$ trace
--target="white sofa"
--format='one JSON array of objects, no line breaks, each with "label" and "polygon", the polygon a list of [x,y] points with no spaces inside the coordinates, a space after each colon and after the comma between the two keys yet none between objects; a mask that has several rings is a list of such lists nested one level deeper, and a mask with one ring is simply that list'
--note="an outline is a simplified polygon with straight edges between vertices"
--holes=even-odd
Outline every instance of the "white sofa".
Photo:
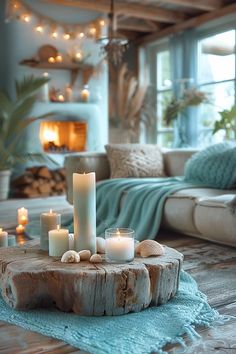
[{"label": "white sofa", "polygon": [[[168,197],[164,206],[162,221],[162,227],[189,235],[224,244],[236,247],[236,213],[227,203],[231,201],[236,195],[236,189],[232,190],[227,190],[207,188],[193,188],[181,190]],[[81,173],[95,171],[96,175],[97,181],[110,178],[110,172],[109,165],[106,153],[76,153],[66,157],[65,162],[67,185],[67,199],[72,205],[72,176],[73,172],[77,172]],[[196,150],[184,149],[175,149],[163,151],[164,165],[167,176],[179,176],[183,175],[185,162],[189,159]]]}]

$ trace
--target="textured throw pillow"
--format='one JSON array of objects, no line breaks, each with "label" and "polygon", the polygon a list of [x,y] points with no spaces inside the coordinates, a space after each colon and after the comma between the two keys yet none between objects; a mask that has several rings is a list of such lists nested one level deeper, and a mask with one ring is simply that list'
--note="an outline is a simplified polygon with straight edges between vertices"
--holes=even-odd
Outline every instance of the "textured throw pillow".
[{"label": "textured throw pillow", "polygon": [[213,145],[193,155],[187,162],[185,166],[185,180],[193,182],[203,183],[215,188],[227,189],[232,188],[236,186],[236,145],[229,143],[222,143]]},{"label": "textured throw pillow", "polygon": [[164,166],[162,153],[160,149],[157,145],[145,144],[147,145],[133,144],[112,144],[104,146],[106,149],[111,171],[111,178],[141,177],[161,177],[165,176],[164,170]]}]

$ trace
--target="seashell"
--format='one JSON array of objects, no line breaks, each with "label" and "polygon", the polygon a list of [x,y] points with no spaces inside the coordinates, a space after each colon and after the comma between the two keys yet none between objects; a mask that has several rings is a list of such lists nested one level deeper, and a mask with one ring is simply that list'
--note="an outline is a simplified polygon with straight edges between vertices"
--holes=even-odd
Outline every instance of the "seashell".
[{"label": "seashell", "polygon": [[93,254],[90,258],[89,262],[90,261],[92,263],[101,263],[102,262],[102,258],[101,255],[97,254]]},{"label": "seashell", "polygon": [[80,258],[79,254],[75,251],[74,250],[70,250],[66,252],[62,255],[61,262],[66,263],[78,263],[80,262]]},{"label": "seashell", "polygon": [[96,242],[97,252],[103,254],[105,253],[105,239],[101,237],[97,237],[96,240]]},{"label": "seashell", "polygon": [[91,256],[91,251],[89,250],[83,250],[79,252],[78,253],[80,257],[80,260],[83,261],[89,261],[89,260]]},{"label": "seashell", "polygon": [[136,245],[136,254],[140,254],[141,257],[158,256],[163,255],[165,251],[164,252],[164,247],[159,243],[153,240],[145,240]]}]

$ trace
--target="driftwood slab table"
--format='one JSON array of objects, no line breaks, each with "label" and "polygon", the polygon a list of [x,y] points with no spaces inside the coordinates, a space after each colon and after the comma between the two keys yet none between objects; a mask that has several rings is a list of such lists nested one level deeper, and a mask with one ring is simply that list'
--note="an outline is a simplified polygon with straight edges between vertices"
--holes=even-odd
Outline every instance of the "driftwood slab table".
[{"label": "driftwood slab table", "polygon": [[0,282],[3,299],[13,308],[23,310],[40,307],[56,307],[62,311],[72,311],[81,315],[93,315],[97,316],[108,315],[121,315],[133,311],[137,312],[147,307],[165,303],[177,293],[180,269],[183,257],[181,253],[169,247],[165,247],[165,252],[163,256],[144,258],[135,258],[134,262],[123,264],[112,264],[104,262],[94,264],[87,262],[82,262],[74,264],[62,263],[59,258],[50,257],[44,252],[39,249],[38,241],[31,241],[24,245],[0,250]]}]

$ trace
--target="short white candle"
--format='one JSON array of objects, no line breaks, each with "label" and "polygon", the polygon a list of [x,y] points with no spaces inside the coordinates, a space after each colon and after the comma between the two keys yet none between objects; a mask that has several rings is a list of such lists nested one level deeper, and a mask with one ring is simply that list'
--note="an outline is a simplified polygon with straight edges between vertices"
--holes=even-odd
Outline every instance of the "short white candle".
[{"label": "short white candle", "polygon": [[95,174],[96,173],[92,172],[87,174],[81,174],[73,173],[73,194],[74,216],[74,246],[76,251],[86,250],[90,250],[92,254],[96,253],[96,181]]},{"label": "short white candle", "polygon": [[7,247],[8,245],[8,233],[1,228],[0,229],[0,247]]},{"label": "short white candle", "polygon": [[85,85],[85,86],[81,92],[81,99],[83,102],[87,102],[89,101],[90,93],[88,88],[89,87]]},{"label": "short white candle", "polygon": [[52,209],[49,209],[51,210],[47,213],[42,213],[40,217],[40,248],[43,250],[47,251],[49,248],[48,232],[51,230],[54,230],[58,227],[56,226],[61,224],[61,215],[52,211]]},{"label": "short white candle", "polygon": [[20,225],[24,225],[28,224],[28,210],[26,208],[22,207],[23,208],[19,208],[18,211],[18,224]]},{"label": "short white candle", "polygon": [[16,228],[16,233],[20,235],[23,234],[24,234],[25,230],[25,227],[22,225],[18,225]]},{"label": "short white candle", "polygon": [[60,226],[58,225],[57,229],[49,231],[48,236],[49,234],[49,256],[57,257],[61,257],[65,252],[69,250],[69,231],[66,229],[60,229]]},{"label": "short white candle", "polygon": [[[117,229],[116,231],[113,229],[109,229],[107,230],[106,231],[106,242],[105,247],[106,257],[107,261],[120,262],[125,262],[132,261],[134,258],[134,231],[130,229]],[[112,233],[112,230],[114,230],[114,233]]]}]

